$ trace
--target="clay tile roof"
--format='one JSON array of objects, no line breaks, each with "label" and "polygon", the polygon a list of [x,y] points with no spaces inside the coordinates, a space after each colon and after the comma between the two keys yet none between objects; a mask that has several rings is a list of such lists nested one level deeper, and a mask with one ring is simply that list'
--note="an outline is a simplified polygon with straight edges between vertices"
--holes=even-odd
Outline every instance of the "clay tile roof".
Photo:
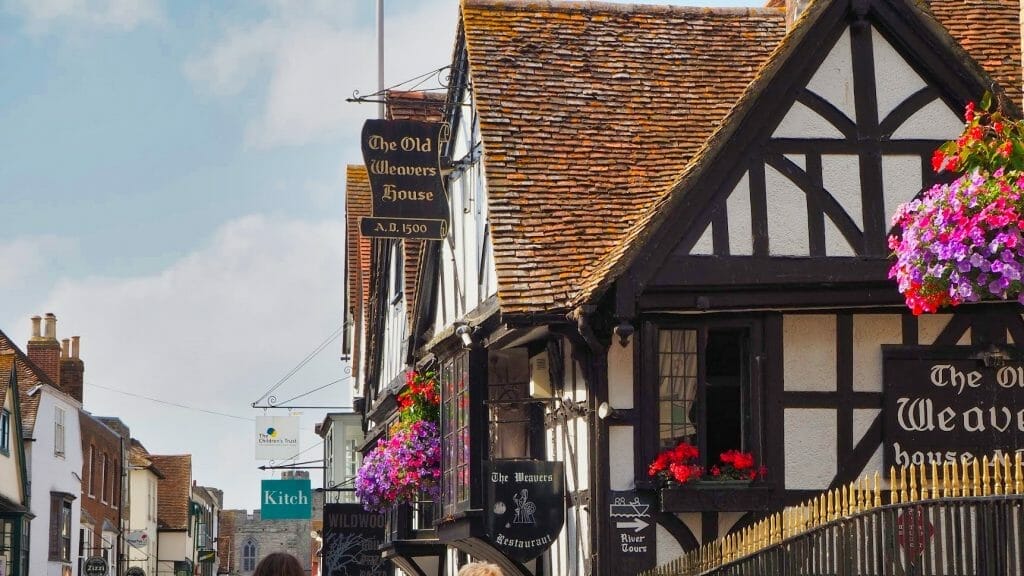
[{"label": "clay tile roof", "polygon": [[465,0],[462,10],[470,73],[479,113],[487,175],[491,229],[503,314],[564,309],[591,265],[620,243],[631,226],[676,178],[739,97],[784,34],[784,11],[772,8],[723,9],[554,2],[515,3],[501,0]]},{"label": "clay tile roof", "polygon": [[17,379],[23,431],[26,438],[32,438],[40,404],[41,394],[37,392],[29,396],[28,392],[38,385],[47,385],[56,387],[46,374],[19,349],[7,335],[0,331],[0,351],[12,351],[15,355],[15,363],[17,370]]},{"label": "clay tile roof", "polygon": [[155,465],[151,459],[149,453],[141,443],[136,439],[132,437],[129,452],[129,461],[131,466],[148,469],[159,478],[163,478],[166,476]]},{"label": "clay tile roof", "polygon": [[[815,0],[802,14],[789,35],[778,44],[748,87],[712,135],[696,153],[693,162],[689,163],[672,186],[649,205],[623,237],[622,241],[595,264],[591,273],[580,281],[576,304],[588,301],[601,294],[608,286],[640,253],[643,244],[658,226],[665,225],[665,217],[673,204],[685,201],[683,193],[695,175],[705,168],[709,159],[728,141],[745,113],[753,106],[765,83],[770,80],[782,61],[792,56],[800,38],[812,25],[814,13],[821,14],[828,6],[827,0]],[[969,61],[972,57],[980,66],[985,55],[974,52],[965,52],[954,43],[960,41],[953,31],[949,31],[946,45],[963,59],[965,64],[979,75],[989,74],[1009,93],[1018,94],[1021,88],[1020,47],[1019,35],[1015,41],[1016,53],[1009,61],[1015,61],[1016,72],[1012,72],[1004,61],[989,60],[999,66],[994,70],[986,67],[978,68]],[[972,18],[974,26],[979,26],[980,10],[973,4],[998,5],[1010,4],[1004,0],[933,0],[930,5],[934,14],[946,13],[949,18],[956,18],[956,7],[968,7],[966,17]],[[1005,16],[992,24],[1001,30],[993,33],[1004,39],[1018,33],[1016,20],[1012,23]],[[936,16],[933,32],[945,37],[947,30],[938,30],[944,25],[940,16]],[[1000,80],[997,74],[1002,74],[1004,78]],[[1017,31],[1011,34],[1010,27]]]},{"label": "clay tile roof", "polygon": [[11,379],[16,373],[14,369],[15,359],[14,354],[7,352],[0,352],[0,408],[3,408],[5,403],[7,390],[11,383]]},{"label": "clay tile roof", "polygon": [[445,93],[414,91],[400,91],[392,90],[387,93],[386,115],[389,119],[398,120],[416,120],[428,122],[439,122],[443,120],[443,110],[446,97]]},{"label": "clay tile roof", "polygon": [[[370,287],[371,240],[361,236],[359,224],[360,218],[371,215],[371,196],[367,171],[363,165],[348,165],[346,176],[346,220],[347,238],[346,254],[348,275],[347,279],[352,318],[357,327],[363,325],[367,318]],[[357,335],[352,352],[352,374],[359,374],[360,343]]]},{"label": "clay tile roof", "polygon": [[188,530],[190,504],[189,499],[192,480],[191,455],[185,455],[150,455],[149,459],[163,472],[164,478],[158,480],[158,527],[163,529],[180,530]]},{"label": "clay tile roof", "polygon": [[1019,106],[1022,102],[1021,8],[1019,0],[932,0],[929,5],[937,20],[945,26],[951,34],[990,75],[996,80]]}]

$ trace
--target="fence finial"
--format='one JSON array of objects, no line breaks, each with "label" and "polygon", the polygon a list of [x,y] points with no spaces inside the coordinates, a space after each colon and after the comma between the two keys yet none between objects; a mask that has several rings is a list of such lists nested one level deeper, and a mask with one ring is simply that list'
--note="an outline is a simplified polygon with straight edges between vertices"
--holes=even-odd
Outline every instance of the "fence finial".
[{"label": "fence finial", "polygon": [[874,507],[878,507],[882,506],[881,494],[880,483],[880,472],[876,469],[874,476],[874,481],[873,485],[874,491],[874,501],[873,503]]},{"label": "fence finial", "polygon": [[990,470],[989,472],[990,465],[988,457],[987,455],[982,458],[982,496],[988,496],[991,494],[990,481]]},{"label": "fence finial", "polygon": [[1000,458],[997,455],[993,460],[993,493],[996,495],[1003,495],[1002,463]]},{"label": "fence finial", "polygon": [[1024,454],[1018,451],[1015,456],[1014,475],[1014,490],[1016,494],[1024,494]]}]

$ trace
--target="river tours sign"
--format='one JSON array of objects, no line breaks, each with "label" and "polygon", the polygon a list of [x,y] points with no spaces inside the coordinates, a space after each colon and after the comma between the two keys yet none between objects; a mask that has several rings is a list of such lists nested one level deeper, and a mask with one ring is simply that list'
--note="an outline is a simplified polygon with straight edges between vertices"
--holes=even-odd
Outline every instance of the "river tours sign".
[{"label": "river tours sign", "polygon": [[651,493],[640,493],[633,491],[612,491],[609,506],[610,531],[612,540],[611,553],[612,565],[616,567],[616,574],[633,575],[654,568],[656,564],[656,520],[654,516],[658,508],[656,497]]},{"label": "river tours sign", "polygon": [[379,548],[385,533],[385,518],[382,514],[365,511],[360,504],[325,504],[323,514],[323,546],[321,552],[324,576],[345,576],[349,575],[374,576],[385,576],[388,572],[388,564],[383,561]]},{"label": "river tours sign", "polygon": [[1024,362],[1017,351],[963,346],[942,347],[930,346],[883,346],[883,376],[884,388],[883,425],[884,463],[886,467],[925,464],[959,461],[964,462],[998,453],[1011,454],[1024,448]]},{"label": "river tours sign", "polygon": [[537,557],[550,547],[562,529],[564,522],[564,468],[561,462],[525,460],[491,460],[485,470],[487,505],[486,525],[488,534],[494,546],[507,556],[520,562],[527,562]]},{"label": "river tours sign", "polygon": [[360,229],[363,236],[370,237],[416,239],[443,239],[447,235],[449,224],[449,209],[441,165],[442,149],[449,137],[447,124],[405,120],[366,120],[362,132],[362,151],[369,178],[372,200],[372,216],[361,218]]}]

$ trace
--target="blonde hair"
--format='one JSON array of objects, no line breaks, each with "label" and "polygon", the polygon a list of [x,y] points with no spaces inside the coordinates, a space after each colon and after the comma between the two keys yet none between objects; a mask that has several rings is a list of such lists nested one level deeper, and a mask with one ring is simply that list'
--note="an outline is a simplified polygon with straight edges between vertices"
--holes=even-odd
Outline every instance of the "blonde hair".
[{"label": "blonde hair", "polygon": [[501,569],[495,564],[484,562],[474,562],[464,565],[459,571],[457,576],[503,576]]}]

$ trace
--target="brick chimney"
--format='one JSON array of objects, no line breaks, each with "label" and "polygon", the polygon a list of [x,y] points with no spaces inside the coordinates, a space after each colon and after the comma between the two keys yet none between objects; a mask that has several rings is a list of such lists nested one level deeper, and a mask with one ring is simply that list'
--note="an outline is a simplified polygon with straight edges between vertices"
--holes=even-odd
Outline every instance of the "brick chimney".
[{"label": "brick chimney", "polygon": [[80,359],[79,352],[80,336],[74,336],[69,339],[64,339],[61,353],[60,368],[60,380],[59,385],[62,391],[71,396],[81,403],[83,402],[84,380],[84,362]]},{"label": "brick chimney", "polygon": [[[27,345],[27,354],[30,360],[44,372],[54,384],[60,384],[60,370],[61,346],[56,337],[56,316],[48,312],[43,319],[38,316],[32,317],[32,335]],[[40,328],[40,321],[43,321],[42,332]]]}]

